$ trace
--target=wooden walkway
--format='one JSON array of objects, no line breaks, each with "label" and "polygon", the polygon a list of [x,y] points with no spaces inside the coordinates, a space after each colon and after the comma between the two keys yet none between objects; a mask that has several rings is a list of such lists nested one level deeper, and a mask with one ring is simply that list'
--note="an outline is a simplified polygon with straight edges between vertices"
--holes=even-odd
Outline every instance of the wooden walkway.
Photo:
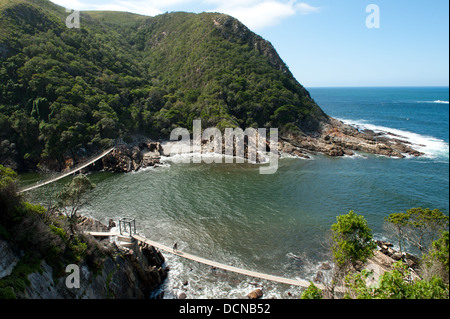
[{"label": "wooden walkway", "polygon": [[[213,267],[247,276],[290,285],[305,287],[310,287],[310,281],[299,279],[292,279],[248,270],[216,262],[194,255],[176,250],[175,252],[172,248],[138,235],[134,234],[132,238],[140,242],[145,243],[159,249],[172,254]],[[123,237],[122,235],[115,233],[87,232],[94,236],[116,236]],[[314,284],[317,288],[324,290],[326,286],[319,284]],[[343,289],[337,286],[336,291],[343,291]]]},{"label": "wooden walkway", "polygon": [[[223,264],[190,254],[179,251],[175,251],[171,248],[138,235],[133,235],[132,237],[137,240],[155,247],[175,255],[207,265],[217,268],[236,273],[251,277],[272,281],[290,285],[305,287],[310,287],[310,282],[305,280],[297,279],[292,279],[261,273],[239,268]],[[315,285],[320,289],[325,289],[325,287],[321,285]]]},{"label": "wooden walkway", "polygon": [[43,182],[37,184],[33,186],[29,186],[19,190],[19,193],[22,193],[30,191],[49,184],[73,174],[85,168],[100,159],[107,155],[115,149],[115,147],[113,147],[103,152],[99,155],[94,157],[93,159],[89,160],[85,163],[68,171],[68,172],[62,174],[56,177]]}]

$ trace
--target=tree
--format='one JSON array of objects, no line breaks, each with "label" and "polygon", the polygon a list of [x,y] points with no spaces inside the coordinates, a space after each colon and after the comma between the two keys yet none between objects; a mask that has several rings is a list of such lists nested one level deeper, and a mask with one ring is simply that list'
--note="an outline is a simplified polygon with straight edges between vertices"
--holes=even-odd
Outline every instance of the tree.
[{"label": "tree", "polygon": [[408,223],[408,215],[403,213],[395,213],[390,215],[386,219],[385,217],[385,221],[387,221],[386,227],[388,231],[393,230],[395,233],[397,238],[400,251],[400,253],[403,253],[403,245],[405,241],[404,232],[405,232],[405,228]]},{"label": "tree", "polygon": [[[220,129],[228,127],[279,127],[280,131],[295,134],[311,130],[311,123],[318,123],[326,117],[304,88],[297,82],[271,45],[229,16],[213,13],[194,14],[176,13],[161,15],[147,22],[132,19],[126,14],[119,13],[108,23],[101,12],[86,20],[77,32],[67,32],[60,23],[50,24],[45,29],[23,26],[22,2],[15,4],[8,5],[9,18],[0,22],[0,41],[6,45],[4,57],[0,57],[0,144],[5,136],[8,145],[0,145],[0,160],[10,158],[21,167],[35,167],[42,159],[59,161],[66,155],[83,148],[89,153],[97,151],[97,141],[137,134],[155,138],[168,138],[173,127],[190,127],[192,120],[201,117],[207,127],[215,126]],[[60,21],[58,12],[50,8],[40,10],[41,1],[28,1],[25,6],[42,13],[42,21]],[[6,8],[0,8],[0,17]]]},{"label": "tree", "polygon": [[0,164],[0,218],[3,218],[0,222],[4,221],[7,217],[8,210],[14,208],[20,201],[20,197],[17,192],[18,186],[18,177],[16,172],[9,168],[7,168]]},{"label": "tree", "polygon": [[444,231],[446,232],[442,232],[441,236],[437,241],[433,242],[433,249],[430,253],[430,255],[436,258],[436,260],[437,260],[443,264],[448,276],[449,268],[449,231]]},{"label": "tree", "polygon": [[80,174],[73,178],[71,182],[65,185],[64,187],[56,196],[58,200],[58,207],[66,209],[65,213],[68,218],[70,222],[72,228],[77,218],[77,213],[79,209],[88,203],[89,199],[88,192],[96,187],[85,174]]},{"label": "tree", "polygon": [[399,246],[406,240],[412,245],[416,247],[424,254],[430,251],[432,247],[432,242],[436,240],[439,236],[440,231],[448,230],[449,222],[449,217],[443,214],[440,210],[436,209],[432,210],[428,208],[424,209],[420,207],[418,208],[413,208],[406,211],[406,213],[395,213],[390,215],[385,220],[392,225],[397,231],[397,235],[399,239]]},{"label": "tree", "polygon": [[337,223],[333,224],[331,228],[332,234],[332,250],[335,263],[339,268],[344,269],[351,265],[355,267],[359,261],[364,263],[371,257],[376,246],[373,240],[372,231],[368,226],[367,222],[363,216],[357,214],[351,211],[346,215],[341,215],[337,217]]}]

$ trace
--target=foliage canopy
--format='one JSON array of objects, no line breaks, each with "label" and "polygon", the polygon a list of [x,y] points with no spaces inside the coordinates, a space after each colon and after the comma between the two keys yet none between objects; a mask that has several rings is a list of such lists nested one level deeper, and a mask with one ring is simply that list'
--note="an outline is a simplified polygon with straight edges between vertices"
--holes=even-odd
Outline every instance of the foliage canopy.
[{"label": "foliage canopy", "polygon": [[332,244],[333,255],[335,262],[338,267],[344,267],[350,264],[355,266],[358,261],[364,262],[373,255],[373,250],[375,247],[373,240],[372,232],[363,216],[350,211],[347,215],[341,215],[337,217],[337,222],[331,226],[333,243]]},{"label": "foliage canopy", "polygon": [[424,209],[420,207],[407,210],[406,213],[395,213],[391,214],[385,219],[396,231],[399,243],[400,249],[404,246],[405,240],[419,249],[423,253],[427,253],[432,248],[432,244],[438,237],[441,231],[448,230],[449,224],[449,217],[447,216],[441,211],[437,209],[432,210],[428,208]]},{"label": "foliage canopy", "polygon": [[193,119],[201,119],[204,127],[217,126],[221,128],[274,127],[297,134],[317,130],[319,123],[327,118],[308,93],[295,79],[270,43],[253,33],[238,21],[230,16],[216,13],[193,14],[180,12],[148,17],[119,12],[81,12],[80,29],[66,27],[65,20],[68,15],[63,8],[45,0],[0,0],[0,157],[0,162],[9,157],[33,168],[39,159],[60,159],[62,155],[83,149],[94,151],[116,138],[139,134],[155,138],[168,138],[171,130],[176,127],[191,128]]}]

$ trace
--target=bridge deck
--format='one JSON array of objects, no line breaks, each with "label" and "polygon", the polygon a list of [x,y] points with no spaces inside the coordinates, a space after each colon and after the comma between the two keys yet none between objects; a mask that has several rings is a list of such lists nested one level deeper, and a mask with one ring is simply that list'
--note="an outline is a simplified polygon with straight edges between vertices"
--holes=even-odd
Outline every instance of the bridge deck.
[{"label": "bridge deck", "polygon": [[[145,243],[159,249],[178,256],[184,258],[194,261],[217,268],[247,276],[290,285],[305,287],[309,287],[310,283],[309,281],[300,279],[293,279],[256,272],[220,263],[187,253],[176,250],[175,252],[172,248],[136,234],[131,237],[140,242]],[[95,232],[89,232],[91,235],[100,237],[107,236],[121,236],[117,233]],[[317,288],[324,290],[326,286],[319,284],[315,284]],[[335,290],[339,292],[343,291],[343,287],[336,287]]]},{"label": "bridge deck", "polygon": [[[309,281],[298,279],[292,279],[261,273],[243,269],[232,266],[227,265],[213,261],[184,252],[175,251],[171,248],[138,235],[133,235],[132,237],[137,240],[155,247],[178,256],[198,262],[207,265],[228,271],[248,276],[291,285],[306,287],[309,287],[310,283]],[[320,289],[325,289],[324,285],[315,285]]]}]

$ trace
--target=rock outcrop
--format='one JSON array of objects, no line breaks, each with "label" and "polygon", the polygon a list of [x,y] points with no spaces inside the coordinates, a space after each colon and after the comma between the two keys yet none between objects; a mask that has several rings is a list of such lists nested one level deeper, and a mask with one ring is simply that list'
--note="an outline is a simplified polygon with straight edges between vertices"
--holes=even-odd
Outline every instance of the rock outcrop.
[{"label": "rock outcrop", "polygon": [[85,263],[79,264],[80,275],[79,280],[80,284],[80,288],[69,288],[66,284],[67,277],[63,276],[55,280],[53,270],[44,260],[41,264],[40,271],[31,273],[27,277],[29,283],[24,292],[15,293],[18,298],[33,299],[107,299],[111,298],[116,299],[144,299],[149,297],[150,292],[158,286],[166,276],[163,270],[158,271],[159,268],[155,265],[148,269],[142,269],[136,264],[143,256],[134,257],[132,253],[117,252],[117,257],[109,257],[105,260],[100,274],[94,274]]},{"label": "rock outcrop", "polygon": [[420,156],[425,154],[414,149],[411,143],[392,133],[387,132],[379,133],[369,130],[360,131],[355,127],[345,124],[343,122],[330,118],[328,123],[322,123],[320,130],[315,135],[306,135],[302,136],[292,135],[285,135],[280,137],[279,150],[291,154],[301,157],[307,157],[312,154],[320,153],[335,157],[335,156],[354,155],[355,151],[392,157],[404,158],[406,155],[415,156]]},{"label": "rock outcrop", "polygon": [[[332,157],[353,156],[357,152],[400,158],[408,156],[421,156],[426,154],[414,149],[424,145],[414,145],[403,137],[390,132],[375,132],[371,130],[362,130],[329,117],[326,121],[320,122],[318,130],[313,133],[305,134],[295,134],[283,132],[279,132],[278,153],[284,153],[307,159],[316,154],[324,154]],[[95,163],[89,169],[126,173],[148,167],[160,165],[161,156],[170,156],[170,148],[178,142],[168,141],[162,144],[148,140],[144,142],[136,142],[132,144],[120,144],[112,152]],[[66,154],[62,163],[56,160],[42,160],[40,164],[41,169],[45,171],[64,171],[70,169],[89,158],[89,153],[86,150],[70,155]],[[244,158],[248,160],[248,145],[255,145],[261,137],[266,145],[266,151],[270,151],[270,144],[267,139],[256,134],[256,137],[246,137],[244,144]],[[213,141],[201,139],[201,149],[203,154],[218,150],[214,147]],[[222,154],[225,154],[225,137],[222,141]],[[236,141],[233,141],[233,155],[236,156]],[[255,162],[262,162],[260,156],[264,156],[257,153]],[[0,148],[9,146],[3,143]]]},{"label": "rock outcrop", "polygon": [[[82,235],[91,237],[89,241],[96,241],[97,247],[103,251],[105,256],[101,264],[100,270],[95,271],[90,268],[89,263],[85,260],[81,260],[76,266],[79,271],[79,287],[72,287],[67,284],[68,277],[73,273],[69,270],[65,275],[55,274],[54,270],[45,260],[41,261],[37,271],[27,274],[22,280],[28,284],[20,289],[14,289],[14,297],[24,299],[147,299],[163,282],[167,275],[167,270],[164,266],[165,259],[161,253],[153,247],[148,245],[135,243],[134,248],[129,249],[118,246],[106,239],[98,242],[89,235]],[[24,254],[11,242],[0,239],[0,281],[7,278],[14,271],[14,267],[24,258]],[[113,225],[106,226],[87,218],[81,218],[84,230],[106,231]]]},{"label": "rock outcrop", "polygon": [[392,244],[388,242],[378,240],[376,241],[378,248],[374,252],[374,256],[368,259],[363,268],[364,269],[373,273],[367,278],[366,284],[369,286],[374,286],[378,284],[380,276],[382,276],[385,272],[392,271],[394,263],[402,260],[404,264],[406,264],[411,274],[411,279],[419,279],[420,277],[417,272],[419,267],[420,260],[416,257],[408,253],[401,253],[393,248]]},{"label": "rock outcrop", "polygon": [[145,143],[139,143],[138,145],[130,146],[126,144],[122,144],[116,147],[116,149],[102,159],[103,168],[105,171],[122,172],[138,171],[140,168],[144,168],[152,166],[157,166],[160,162],[162,150],[161,144],[158,142],[153,142],[149,141]]},{"label": "rock outcrop", "polygon": [[[375,132],[371,130],[362,130],[329,117],[326,121],[320,122],[318,131],[308,134],[295,134],[283,132],[279,132],[278,153],[284,153],[307,159],[316,154],[324,154],[332,157],[353,156],[357,152],[400,158],[408,156],[421,156],[425,154],[414,148],[424,145],[414,145],[403,137],[390,132]],[[130,144],[120,144],[112,152],[95,163],[90,169],[126,173],[148,167],[160,165],[161,156],[170,156],[170,148],[178,142],[169,141],[162,143],[149,141]],[[66,155],[63,162],[54,161],[41,161],[40,167],[50,171],[64,171],[70,169],[89,158],[89,154],[85,151],[78,154]],[[266,146],[266,151],[270,151],[270,144],[267,139],[256,134],[256,137],[246,137],[244,144],[244,158],[248,160],[248,145],[257,145],[259,138],[263,139]],[[220,151],[215,148],[212,141],[201,139],[201,150],[203,154]],[[264,156],[258,153],[256,157],[256,162],[264,162]],[[222,154],[225,154],[225,137],[222,141]],[[236,141],[233,141],[233,155],[236,156]]]},{"label": "rock outcrop", "polygon": [[[295,134],[283,132],[279,132],[278,145],[278,152],[288,154],[307,159],[316,154],[324,154],[331,157],[352,156],[357,152],[401,158],[408,156],[421,156],[425,154],[413,148],[421,145],[414,145],[402,137],[390,132],[376,132],[369,130],[362,130],[329,117],[328,120],[320,123],[320,128],[317,132],[308,134]],[[261,138],[266,145],[265,150],[270,152],[270,144],[266,137],[262,137],[257,134],[254,136],[246,136],[244,143],[244,158],[248,159],[248,150],[250,144],[255,148]],[[221,151],[224,155],[226,151],[225,145],[226,141],[224,135],[219,145],[223,145],[221,150],[214,146],[214,141],[201,139],[201,150],[203,154]],[[170,153],[170,148],[175,142],[168,142],[163,146],[167,149],[164,153]],[[237,143],[234,139],[233,146],[233,155],[236,156]],[[260,155],[258,152],[256,162],[260,162]]]},{"label": "rock outcrop", "polygon": [[[365,270],[371,273],[366,280],[367,286],[374,286],[378,285],[380,277],[386,272],[393,271],[395,263],[401,260],[407,266],[413,280],[421,278],[418,273],[420,269],[420,259],[408,253],[400,253],[399,251],[395,250],[393,244],[385,241],[376,240],[377,247],[374,250],[374,255],[364,263],[358,262],[355,266],[355,268],[351,267],[351,271],[360,272]],[[320,267],[313,279],[314,282],[328,285],[330,281],[330,275],[333,270],[333,267],[327,263],[323,263]]]}]

